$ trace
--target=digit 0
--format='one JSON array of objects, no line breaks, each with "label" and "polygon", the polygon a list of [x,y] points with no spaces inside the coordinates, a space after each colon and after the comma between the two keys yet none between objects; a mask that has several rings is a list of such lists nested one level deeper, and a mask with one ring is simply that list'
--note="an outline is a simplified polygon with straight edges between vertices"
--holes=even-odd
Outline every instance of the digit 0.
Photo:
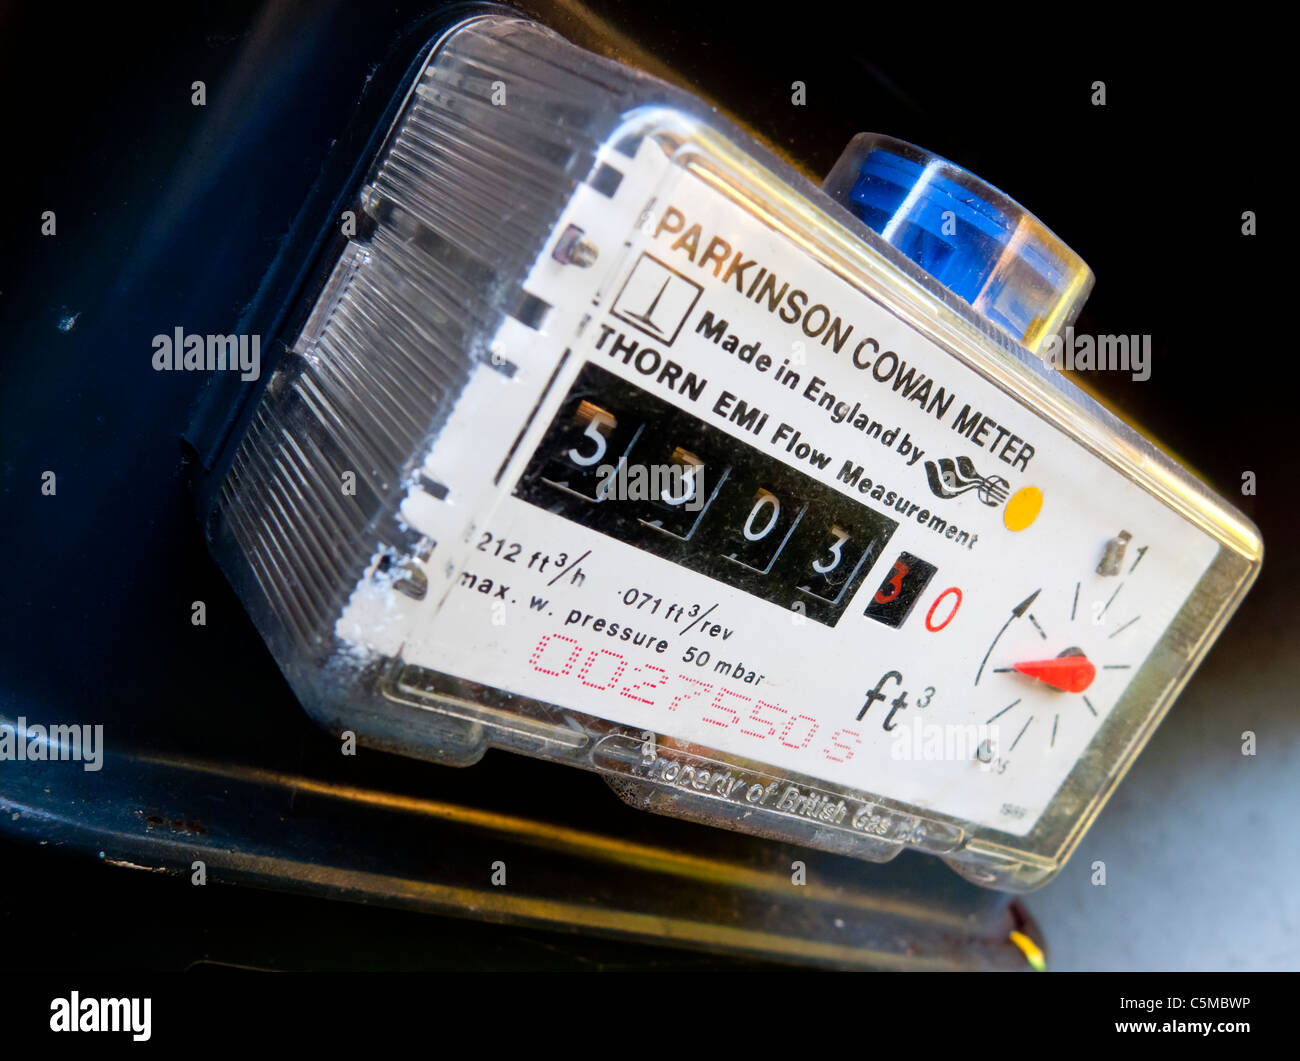
[{"label": "digit 0", "polygon": [[[955,616],[962,603],[962,592],[956,587],[950,587],[942,592],[934,601],[926,615],[925,626],[931,632],[938,632],[947,626]],[[941,602],[950,594],[954,595],[955,599],[947,616],[937,624],[933,622],[935,613]]]},{"label": "digit 0", "polygon": [[[562,676],[570,674],[575,663],[582,653],[582,648],[576,640],[562,635],[549,634],[542,637],[534,650],[530,661],[535,670],[541,673],[556,676]],[[540,661],[548,646],[553,640],[563,642],[573,646],[572,650],[562,669],[554,670],[540,665]]]}]

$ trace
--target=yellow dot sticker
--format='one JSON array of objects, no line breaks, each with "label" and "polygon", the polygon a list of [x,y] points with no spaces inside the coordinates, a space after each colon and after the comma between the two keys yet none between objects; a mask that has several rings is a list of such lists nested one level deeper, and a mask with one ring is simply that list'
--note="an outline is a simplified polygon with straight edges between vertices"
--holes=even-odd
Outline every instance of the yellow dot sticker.
[{"label": "yellow dot sticker", "polygon": [[1027,486],[1016,492],[1007,503],[1004,513],[1004,523],[1009,530],[1016,532],[1026,529],[1035,521],[1041,510],[1043,502],[1043,495],[1039,487]]}]

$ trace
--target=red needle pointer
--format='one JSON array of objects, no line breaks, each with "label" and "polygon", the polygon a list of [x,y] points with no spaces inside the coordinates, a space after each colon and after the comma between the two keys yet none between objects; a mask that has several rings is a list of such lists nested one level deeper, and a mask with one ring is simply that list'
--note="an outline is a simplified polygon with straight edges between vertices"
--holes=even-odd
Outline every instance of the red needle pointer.
[{"label": "red needle pointer", "polygon": [[1075,693],[1081,693],[1087,690],[1096,676],[1096,668],[1085,656],[1077,655],[1014,663],[1014,670],[1045,682],[1058,690]]}]

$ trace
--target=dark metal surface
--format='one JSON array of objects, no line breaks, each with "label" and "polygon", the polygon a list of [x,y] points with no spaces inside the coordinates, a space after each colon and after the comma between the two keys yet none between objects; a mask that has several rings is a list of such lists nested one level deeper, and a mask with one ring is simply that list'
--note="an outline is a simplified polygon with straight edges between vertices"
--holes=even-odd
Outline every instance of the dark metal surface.
[{"label": "dark metal surface", "polygon": [[[779,962],[849,968],[1021,968],[1025,959],[1008,941],[1011,930],[1035,931],[1019,908],[994,893],[976,890],[917,857],[874,868],[858,862],[692,826],[665,831],[658,819],[611,802],[610,814],[565,813],[567,807],[590,804],[600,779],[514,757],[480,772],[397,770],[393,762],[338,770],[336,750],[326,746],[291,773],[250,765],[257,757],[194,759],[146,750],[109,757],[96,783],[87,786],[79,763],[44,764],[8,774],[3,806],[10,834],[50,846],[90,852],[115,867],[174,877],[180,890],[192,890],[198,862],[211,881],[267,885],[318,896],[586,934],[612,936]],[[793,883],[799,864],[806,865],[807,883]]]}]

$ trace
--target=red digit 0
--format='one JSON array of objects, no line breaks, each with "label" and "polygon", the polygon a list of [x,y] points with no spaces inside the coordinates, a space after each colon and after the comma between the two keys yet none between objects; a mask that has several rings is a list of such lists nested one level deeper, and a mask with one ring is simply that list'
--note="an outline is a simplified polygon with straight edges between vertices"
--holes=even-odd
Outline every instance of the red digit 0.
[{"label": "red digit 0", "polygon": [[[962,603],[962,592],[956,587],[949,587],[940,594],[935,600],[927,613],[925,621],[926,628],[931,632],[938,632],[946,627],[955,616]],[[939,605],[949,594],[954,594],[956,599],[947,617],[941,622],[936,625],[933,622],[934,613]]]}]

